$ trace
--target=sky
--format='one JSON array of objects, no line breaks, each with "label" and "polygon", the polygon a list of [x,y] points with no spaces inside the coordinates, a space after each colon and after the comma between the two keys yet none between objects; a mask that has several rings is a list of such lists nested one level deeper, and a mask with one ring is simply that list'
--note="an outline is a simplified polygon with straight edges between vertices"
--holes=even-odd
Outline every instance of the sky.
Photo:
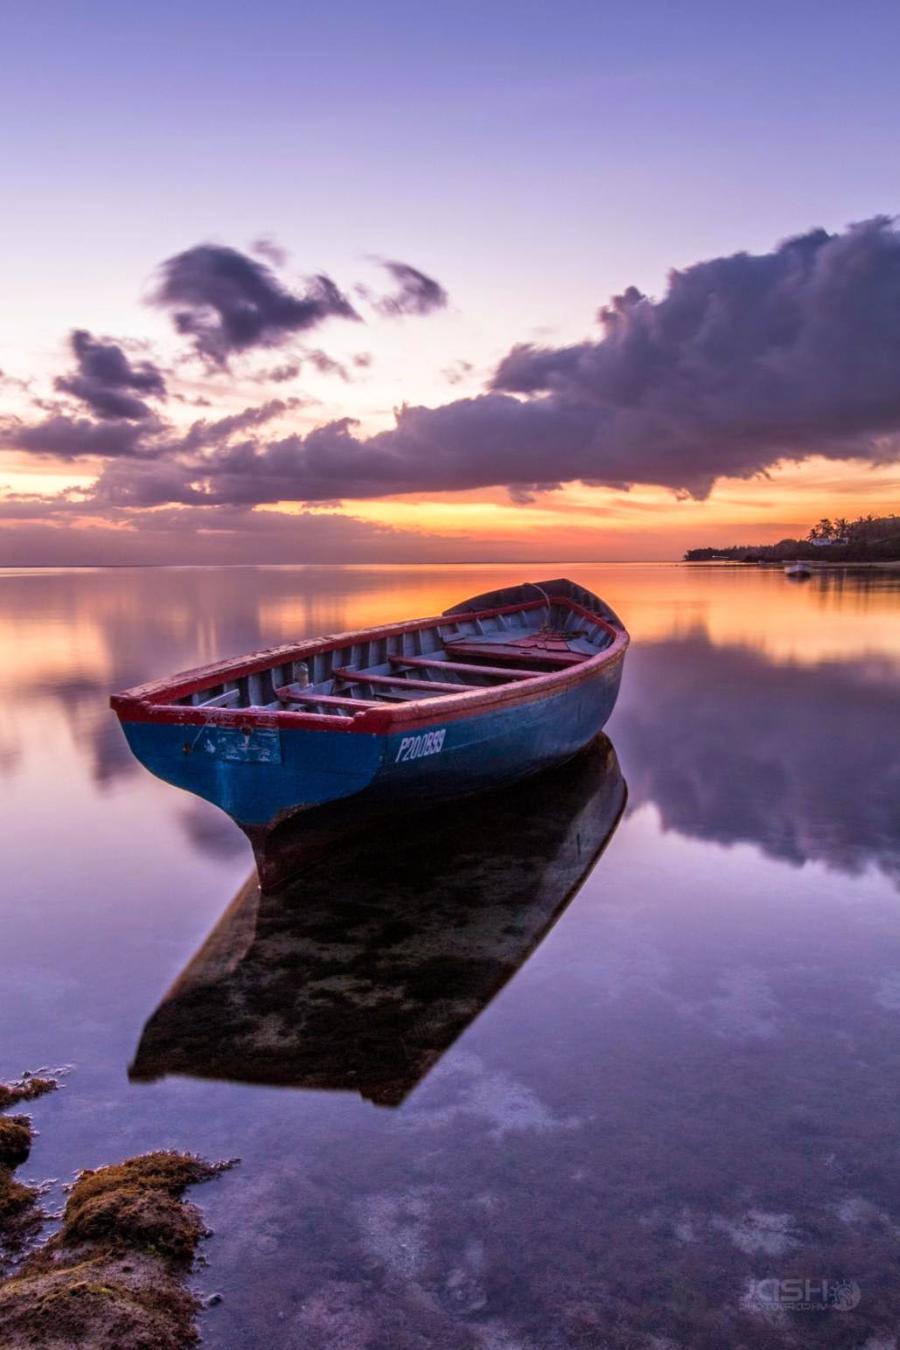
[{"label": "sky", "polygon": [[784,1],[741,7],[710,3],[404,3],[158,3],[152,6],[34,2],[4,16],[0,358],[0,566],[76,563],[666,559],[701,545],[768,541],[804,533],[818,517],[896,512],[900,498],[900,181],[899,8],[879,0],[853,7]]}]

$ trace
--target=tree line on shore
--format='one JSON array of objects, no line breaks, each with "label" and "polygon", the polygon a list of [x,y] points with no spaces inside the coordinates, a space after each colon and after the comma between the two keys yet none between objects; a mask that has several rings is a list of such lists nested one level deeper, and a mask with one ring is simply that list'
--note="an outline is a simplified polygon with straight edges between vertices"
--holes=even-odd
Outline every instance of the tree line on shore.
[{"label": "tree line on shore", "polygon": [[870,514],[851,521],[842,517],[834,519],[824,518],[811,527],[805,539],[788,538],[771,545],[737,545],[688,549],[684,555],[684,561],[708,561],[723,560],[747,562],[782,561],[795,559],[837,562],[869,562],[900,561],[900,515],[876,517]]}]

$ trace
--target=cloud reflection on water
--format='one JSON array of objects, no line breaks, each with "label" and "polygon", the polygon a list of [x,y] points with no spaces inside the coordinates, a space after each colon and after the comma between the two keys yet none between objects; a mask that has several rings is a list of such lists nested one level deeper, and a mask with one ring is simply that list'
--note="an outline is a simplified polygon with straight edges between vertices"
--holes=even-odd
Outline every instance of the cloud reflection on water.
[{"label": "cloud reflection on water", "polygon": [[[632,786],[631,810],[653,802],[665,827],[694,840],[755,844],[767,855],[797,866],[813,860],[850,875],[873,863],[895,879],[900,873],[900,707],[894,658],[896,578],[883,572],[823,573],[800,598],[772,574],[654,568],[579,569],[583,580],[606,592],[625,615],[635,635],[611,731]],[[8,778],[24,771],[42,706],[49,701],[66,726],[97,790],[142,774],[107,707],[108,692],[169,671],[312,633],[439,609],[483,577],[491,585],[499,569],[170,569],[22,573],[0,579],[0,641],[34,672],[28,682],[15,681],[18,716],[2,726],[0,772]],[[212,837],[193,804],[183,809],[186,837],[208,852]],[[218,844],[227,849],[228,826],[224,824]]]},{"label": "cloud reflection on water", "polygon": [[613,733],[631,784],[631,811],[648,802],[657,806],[663,826],[693,839],[753,843],[770,856],[797,866],[813,860],[852,875],[873,864],[900,881],[900,692],[879,662],[831,660],[805,666],[775,662],[745,647],[716,647],[702,631],[689,636],[640,646],[630,656],[623,698]]},{"label": "cloud reflection on water", "polygon": [[[227,1296],[204,1330],[215,1345],[281,1344],[560,1350],[596,1344],[780,1350],[812,1336],[837,1350],[892,1334],[900,1312],[895,1271],[900,1205],[895,1154],[900,971],[896,940],[897,730],[897,579],[878,575],[818,576],[802,591],[761,570],[579,567],[574,574],[622,612],[635,636],[611,732],[634,807],[561,921],[395,1111],[379,1111],[352,1092],[294,1091],[179,1076],[128,1085],[123,1070],[163,990],[218,920],[246,865],[227,851],[227,820],[148,776],[127,755],[105,701],[110,688],[265,643],[442,608],[465,594],[516,578],[512,569],[255,569],[86,572],[0,578],[4,739],[20,754],[4,783],[14,884],[6,892],[0,962],[11,1053],[77,1064],[36,1147],[37,1174],[56,1176],[167,1142],[246,1160],[203,1205],[216,1237],[202,1282]],[[864,1292],[858,1310],[776,1326],[742,1298],[751,1279],[854,1278]],[[296,985],[287,977],[265,1026],[289,1037]]]}]

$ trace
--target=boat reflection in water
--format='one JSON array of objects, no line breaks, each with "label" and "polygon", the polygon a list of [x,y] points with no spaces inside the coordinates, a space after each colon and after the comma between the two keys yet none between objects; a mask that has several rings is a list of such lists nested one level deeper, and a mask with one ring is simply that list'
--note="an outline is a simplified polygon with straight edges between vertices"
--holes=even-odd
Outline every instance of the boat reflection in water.
[{"label": "boat reflection in water", "polygon": [[261,893],[256,877],[247,882],[145,1026],[130,1074],[132,1080],[153,1080],[169,1073],[316,1089],[352,1090],[380,1105],[397,1106],[529,957],[581,886],[616,827],[627,792],[612,744],[602,735],[573,761],[514,787],[461,802],[392,827],[384,824],[335,848],[284,891]]}]

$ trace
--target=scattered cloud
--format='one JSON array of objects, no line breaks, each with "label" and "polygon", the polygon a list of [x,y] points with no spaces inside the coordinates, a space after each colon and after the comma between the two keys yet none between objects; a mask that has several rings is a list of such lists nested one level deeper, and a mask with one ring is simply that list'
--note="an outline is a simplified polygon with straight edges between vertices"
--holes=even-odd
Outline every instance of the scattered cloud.
[{"label": "scattered cloud", "polygon": [[372,301],[377,311],[387,317],[397,317],[413,315],[423,316],[446,307],[448,303],[448,294],[439,283],[416,268],[400,261],[384,259],[380,261],[395,283],[395,291]]},{"label": "scattered cloud", "polygon": [[318,373],[326,375],[336,375],[345,382],[349,382],[350,378],[349,372],[344,364],[333,358],[321,349],[314,349],[305,353],[305,358]]},{"label": "scattered cloud", "polygon": [[250,406],[237,413],[211,420],[201,419],[195,421],[184,436],[171,435],[167,445],[169,451],[183,456],[202,449],[223,444],[236,434],[254,431],[282,415],[303,405],[304,400],[296,397],[271,399],[260,405]]},{"label": "scattered cloud", "polygon": [[[158,507],[166,505],[240,508],[284,501],[318,503],[415,493],[505,488],[516,503],[575,480],[620,489],[647,483],[703,499],[718,477],[761,475],[781,460],[816,456],[884,463],[900,458],[900,237],[892,221],[880,216],[834,235],[818,230],[784,242],[767,254],[722,256],[671,274],[666,294],[656,302],[630,286],[601,310],[602,338],[555,348],[520,343],[500,362],[487,392],[434,407],[402,406],[391,428],[366,437],[351,418],[340,418],[308,432],[274,432],[268,424],[301,405],[298,399],[275,399],[220,419],[201,419],[184,431],[154,415],[144,400],[167,394],[162,374],[152,362],[131,360],[121,345],[78,329],[71,338],[78,369],[56,382],[58,390],[80,400],[94,417],[73,416],[65,405],[44,404],[45,417],[34,424],[10,417],[0,423],[3,447],[68,460],[91,455],[107,461],[93,492],[96,506]],[[167,260],[157,298],[214,368],[224,369],[233,353],[280,345],[334,316],[358,317],[328,277],[315,277],[302,297],[289,291],[270,268],[231,248],[205,243]],[[422,313],[447,302],[442,288],[406,263],[384,263],[397,283],[393,312]],[[275,384],[295,377],[303,363],[346,380],[370,359],[368,352],[340,361],[314,347],[296,352],[269,373]],[[459,373],[470,374],[469,362],[456,362]]]},{"label": "scattered cloud", "polygon": [[300,373],[302,368],[300,360],[291,360],[260,371],[253,377],[256,382],[261,384],[270,383],[285,383],[296,379]]},{"label": "scattered cloud", "polygon": [[149,360],[132,362],[118,343],[109,339],[97,339],[85,329],[77,329],[71,333],[70,345],[77,364],[76,372],[56,379],[55,388],[78,399],[98,418],[139,421],[153,417],[154,413],[141,396],[166,397],[166,386],[161,370]]},{"label": "scattered cloud", "polygon": [[305,363],[319,374],[336,376],[346,383],[352,382],[353,372],[368,368],[372,362],[371,354],[364,352],[355,354],[345,361],[338,360],[320,348],[306,349],[300,348],[295,356],[273,367],[264,368],[249,377],[253,382],[260,385],[286,383],[300,377]]},{"label": "scattered cloud", "polygon": [[281,268],[287,266],[288,254],[285,249],[269,236],[261,236],[254,240],[250,247],[250,251],[258,256],[263,258],[274,267]]},{"label": "scattered cloud", "polygon": [[392,429],[361,438],[349,418],[243,450],[239,460],[228,450],[217,451],[199,468],[211,501],[323,500],[504,486],[528,493],[533,484],[579,481],[618,488],[646,482],[703,499],[719,476],[753,476],[782,459],[818,455],[874,462],[897,457],[900,426],[900,237],[887,219],[879,217],[834,236],[819,230],[781,245],[769,254],[715,259],[672,274],[666,297],[654,303],[632,288],[605,307],[603,340],[554,349],[519,346],[500,363],[490,392],[432,408],[403,406]]},{"label": "scattered cloud", "polygon": [[543,483],[521,484],[511,485],[507,490],[509,498],[515,505],[531,505],[540,494],[561,490],[562,484],[557,481],[548,481]]},{"label": "scattered cloud", "polygon": [[473,363],[462,359],[459,359],[443,369],[441,373],[447,382],[452,385],[457,385],[461,383],[472,374],[475,368]]},{"label": "scattered cloud", "polygon": [[27,392],[31,386],[31,380],[21,378],[10,375],[5,370],[0,370],[0,386],[4,387],[17,389],[23,392]]},{"label": "scattered cloud", "polygon": [[296,295],[285,287],[270,267],[233,248],[209,243],[198,245],[168,259],[161,267],[162,278],[152,302],[172,311],[176,329],[193,340],[196,352],[213,365],[224,366],[231,355],[258,347],[276,347],[296,333],[312,329],[331,317],[358,320],[359,316],[333,281],[323,273],[308,280],[305,294]]},{"label": "scattered cloud", "polygon": [[115,461],[124,459],[159,460],[167,461],[161,472],[170,471],[171,482],[177,464],[198,468],[202,463],[201,452],[223,446],[238,434],[251,434],[278,417],[303,405],[304,399],[294,398],[275,399],[217,419],[199,418],[185,430],[176,430],[171,423],[158,418],[138,423],[122,419],[100,422],[56,412],[39,422],[28,424],[17,418],[0,419],[0,447],[27,451],[32,454],[51,456],[68,461],[86,457]]}]

